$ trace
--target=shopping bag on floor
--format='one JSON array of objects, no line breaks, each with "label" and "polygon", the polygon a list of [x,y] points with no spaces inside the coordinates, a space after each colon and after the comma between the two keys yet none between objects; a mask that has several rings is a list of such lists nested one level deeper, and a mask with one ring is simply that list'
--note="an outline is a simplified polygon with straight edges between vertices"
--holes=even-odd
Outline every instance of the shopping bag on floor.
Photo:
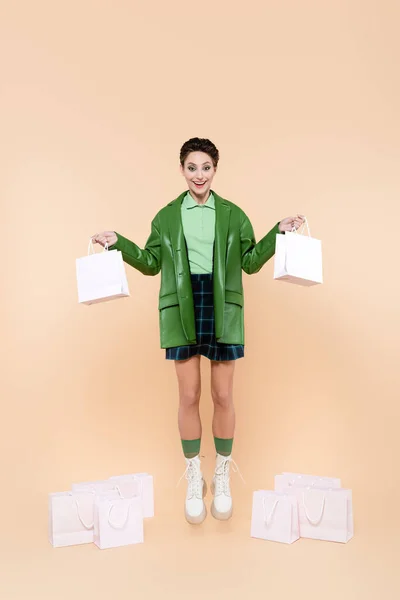
[{"label": "shopping bag on floor", "polygon": [[338,489],[328,489],[305,486],[293,486],[285,490],[296,495],[298,504],[300,537],[337,542],[346,543],[353,537],[354,532],[352,498],[352,494],[351,490],[342,488]]},{"label": "shopping bag on floor", "polygon": [[125,269],[121,252],[116,249],[109,251],[107,245],[103,252],[95,253],[92,241],[90,238],[87,256],[76,259],[76,269],[78,292],[78,299],[80,303],[89,305],[114,299],[129,296],[129,289]]},{"label": "shopping bag on floor", "polygon": [[93,516],[94,512],[94,494],[89,492],[77,492],[68,491],[49,494],[49,510],[48,531],[50,543],[55,547],[59,547],[89,543],[93,542],[94,528]]},{"label": "shopping bag on floor", "polygon": [[290,544],[299,539],[299,529],[297,497],[288,493],[283,493],[272,491],[258,490],[253,493],[253,501],[251,527],[251,537]]},{"label": "shopping bag on floor", "polygon": [[105,492],[96,494],[95,498],[94,515],[94,543],[101,549],[144,543],[144,534],[143,515],[141,497],[129,498],[122,498],[117,491],[112,492]]},{"label": "shopping bag on floor", "polygon": [[124,497],[130,497],[134,495],[140,495],[142,499],[143,513],[144,518],[149,518],[154,517],[154,489],[153,476],[147,473],[136,473],[134,474],[130,474],[110,477],[110,480],[117,483]]},{"label": "shopping bag on floor", "polygon": [[276,235],[276,246],[274,260],[274,279],[281,281],[297,284],[303,286],[311,286],[323,283],[322,260],[322,252],[321,241],[310,236],[310,232],[307,220],[304,225],[307,225],[308,235],[303,235],[295,230],[294,231]]},{"label": "shopping bag on floor", "polygon": [[71,487],[72,491],[77,492],[86,492],[95,493],[110,492],[117,491],[116,486],[117,485],[109,479],[104,480],[87,481],[83,482],[73,483]]},{"label": "shopping bag on floor", "polygon": [[154,500],[153,477],[147,473],[137,473],[111,477],[111,478],[104,480],[91,481],[76,483],[72,484],[72,491],[83,491],[96,493],[100,493],[118,491],[121,497],[129,499],[130,498],[140,496],[143,507],[143,517],[154,517]]},{"label": "shopping bag on floor", "polygon": [[282,491],[287,487],[298,485],[303,486],[313,486],[327,488],[341,488],[341,481],[339,478],[325,477],[303,474],[299,473],[284,472],[275,476],[275,491]]}]

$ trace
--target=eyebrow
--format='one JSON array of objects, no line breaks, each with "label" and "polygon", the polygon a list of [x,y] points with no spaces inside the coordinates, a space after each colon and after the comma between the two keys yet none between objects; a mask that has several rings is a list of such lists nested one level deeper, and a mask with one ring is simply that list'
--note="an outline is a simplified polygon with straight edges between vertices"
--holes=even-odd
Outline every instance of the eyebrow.
[{"label": "eyebrow", "polygon": [[[211,161],[207,161],[203,163],[202,164],[202,165],[209,164],[211,164]],[[188,165],[191,165],[196,166],[196,164],[192,162],[189,162]]]}]

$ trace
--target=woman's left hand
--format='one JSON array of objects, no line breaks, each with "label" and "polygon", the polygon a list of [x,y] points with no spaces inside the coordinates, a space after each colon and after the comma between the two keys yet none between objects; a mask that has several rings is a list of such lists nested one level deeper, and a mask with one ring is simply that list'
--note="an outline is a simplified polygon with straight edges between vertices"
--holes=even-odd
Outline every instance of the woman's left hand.
[{"label": "woman's left hand", "polygon": [[289,217],[282,220],[279,224],[279,231],[281,232],[288,231],[292,231],[293,228],[298,229],[305,221],[305,217],[299,214],[294,217]]}]

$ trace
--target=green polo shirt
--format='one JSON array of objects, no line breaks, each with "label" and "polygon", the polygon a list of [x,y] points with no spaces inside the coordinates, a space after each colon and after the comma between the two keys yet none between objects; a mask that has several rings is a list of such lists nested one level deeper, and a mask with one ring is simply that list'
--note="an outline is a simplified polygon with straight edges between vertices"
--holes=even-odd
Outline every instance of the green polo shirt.
[{"label": "green polo shirt", "polygon": [[211,273],[213,270],[213,251],[215,235],[215,200],[213,194],[211,193],[205,204],[198,204],[188,192],[182,201],[181,210],[183,229],[187,246],[190,272],[194,274],[205,273]]}]

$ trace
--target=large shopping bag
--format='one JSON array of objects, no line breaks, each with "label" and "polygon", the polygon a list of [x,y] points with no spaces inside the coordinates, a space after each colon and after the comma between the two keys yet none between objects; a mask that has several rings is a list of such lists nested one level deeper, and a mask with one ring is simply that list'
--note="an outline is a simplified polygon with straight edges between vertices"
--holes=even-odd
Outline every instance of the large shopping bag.
[{"label": "large shopping bag", "polygon": [[351,490],[342,488],[338,489],[328,489],[305,486],[295,486],[286,488],[286,491],[296,495],[298,502],[300,537],[337,542],[346,543],[353,537],[354,533],[352,498],[352,494]]},{"label": "large shopping bag", "polygon": [[48,531],[50,543],[55,547],[83,544],[93,542],[94,530],[94,524],[93,520],[94,510],[94,494],[89,492],[75,492],[68,491],[49,494],[49,510]]},{"label": "large shopping bag", "polygon": [[317,476],[298,473],[284,472],[275,476],[275,491],[284,491],[288,487],[299,485],[302,486],[313,486],[327,488],[341,488],[341,482],[340,478],[324,477]]},{"label": "large shopping bag", "polygon": [[258,490],[253,493],[252,519],[251,522],[251,537],[290,544],[299,539],[299,531],[298,508],[296,496],[286,493],[271,491]]},{"label": "large shopping bag", "polygon": [[307,220],[304,225],[307,225],[308,235],[303,235],[295,230],[284,234],[276,234],[276,246],[274,260],[274,279],[304,286],[311,286],[323,283],[322,260],[322,252],[321,241],[311,237]]},{"label": "large shopping bag", "polygon": [[89,240],[88,255],[80,258],[76,259],[76,268],[79,304],[81,303],[89,305],[114,299],[129,296],[129,289],[125,269],[121,252],[115,249],[108,252],[108,246],[106,245],[103,252],[95,253],[93,246],[92,239]]},{"label": "large shopping bag", "polygon": [[129,497],[135,495],[140,495],[142,499],[143,513],[144,518],[149,518],[154,517],[154,489],[153,476],[147,473],[136,473],[134,474],[130,474],[110,477],[110,480],[116,483],[124,497]]},{"label": "large shopping bag", "polygon": [[122,498],[118,492],[105,492],[96,494],[95,498],[94,517],[94,543],[101,549],[144,543],[144,533],[142,503],[140,497],[126,498]]}]

